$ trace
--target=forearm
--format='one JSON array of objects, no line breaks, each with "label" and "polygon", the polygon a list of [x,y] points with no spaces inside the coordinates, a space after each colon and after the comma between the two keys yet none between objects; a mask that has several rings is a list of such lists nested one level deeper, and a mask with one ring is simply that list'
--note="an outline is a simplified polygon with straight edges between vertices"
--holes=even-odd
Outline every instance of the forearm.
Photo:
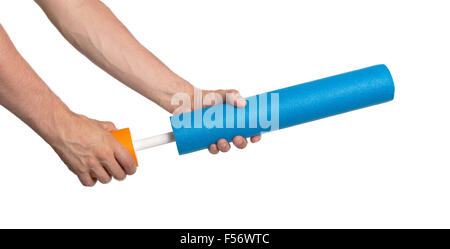
[{"label": "forearm", "polygon": [[36,0],[52,22],[69,42],[98,66],[123,83],[169,111],[173,111],[174,107],[170,103],[171,98],[177,91],[192,94],[193,88],[189,83],[174,73],[155,56],[138,42],[126,28],[102,2],[97,0],[74,0],[70,1],[52,0]]},{"label": "forearm", "polygon": [[70,110],[66,106],[48,87],[33,70],[17,51],[4,30],[0,24],[0,104],[13,113],[27,124],[47,141],[53,140],[54,134],[53,130],[57,128],[57,122],[61,122],[64,117],[71,114]]}]

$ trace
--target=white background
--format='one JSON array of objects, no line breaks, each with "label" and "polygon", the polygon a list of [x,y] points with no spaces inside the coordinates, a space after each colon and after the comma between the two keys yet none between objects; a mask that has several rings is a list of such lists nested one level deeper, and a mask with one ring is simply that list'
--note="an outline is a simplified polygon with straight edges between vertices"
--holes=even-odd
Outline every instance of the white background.
[{"label": "white background", "polygon": [[[206,89],[235,88],[247,96],[382,63],[390,68],[396,84],[396,96],[393,102],[313,122],[265,135],[260,143],[241,151],[234,148],[228,153],[215,156],[203,151],[181,156],[177,155],[175,143],[138,153],[140,164],[137,174],[124,181],[84,188],[45,142],[24,124],[4,108],[0,108],[0,227],[116,227],[195,228],[408,227],[450,227],[450,162],[449,158],[450,20],[448,1],[396,1],[388,0],[366,1],[241,1],[199,1],[114,1],[104,1],[140,41],[176,72],[197,86]],[[4,1],[0,1],[0,21],[21,53],[57,94],[75,111],[100,120],[111,120],[119,127],[130,127],[135,139],[169,131],[169,114],[100,70],[70,46],[50,23],[37,5],[31,1]]]}]

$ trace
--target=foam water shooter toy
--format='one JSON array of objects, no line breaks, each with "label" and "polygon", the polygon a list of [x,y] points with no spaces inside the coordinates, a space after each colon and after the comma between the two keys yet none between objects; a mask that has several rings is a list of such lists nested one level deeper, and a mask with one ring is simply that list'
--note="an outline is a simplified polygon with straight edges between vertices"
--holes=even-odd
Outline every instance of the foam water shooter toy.
[{"label": "foam water shooter toy", "polygon": [[[395,88],[391,74],[385,65],[374,66],[350,72],[261,94],[246,98],[247,106],[243,108],[236,108],[228,104],[223,104],[205,108],[182,114],[172,116],[170,120],[173,131],[148,138],[133,141],[128,128],[111,132],[113,136],[131,153],[137,164],[136,152],[175,141],[180,155],[204,149],[223,138],[230,142],[237,135],[248,137],[274,130],[281,129],[330,116],[347,112],[393,100]],[[215,113],[212,121],[204,122],[203,117],[211,114]]]}]

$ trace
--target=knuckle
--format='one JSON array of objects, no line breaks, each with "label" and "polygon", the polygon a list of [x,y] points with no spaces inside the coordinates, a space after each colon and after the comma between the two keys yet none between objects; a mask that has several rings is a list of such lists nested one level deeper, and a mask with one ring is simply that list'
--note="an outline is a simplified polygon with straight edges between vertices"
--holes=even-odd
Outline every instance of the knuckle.
[{"label": "knuckle", "polygon": [[239,94],[239,92],[235,89],[231,89],[227,91],[229,92],[227,93],[235,94]]},{"label": "knuckle", "polygon": [[87,174],[89,171],[90,170],[86,167],[80,167],[78,168],[77,168],[73,170],[75,174],[80,175]]},{"label": "knuckle", "polygon": [[91,155],[85,158],[84,159],[83,161],[85,166],[87,166],[84,168],[91,168],[94,164],[95,166],[96,161],[97,161],[96,157],[95,157]]},{"label": "knuckle", "polygon": [[108,151],[104,148],[98,148],[100,147],[96,148],[93,151],[96,157],[104,159],[104,158],[108,158],[109,156],[109,155]]},{"label": "knuckle", "polygon": [[109,121],[105,121],[107,122],[104,122],[104,127],[108,129],[112,129],[116,127],[115,126],[114,123],[113,123]]}]

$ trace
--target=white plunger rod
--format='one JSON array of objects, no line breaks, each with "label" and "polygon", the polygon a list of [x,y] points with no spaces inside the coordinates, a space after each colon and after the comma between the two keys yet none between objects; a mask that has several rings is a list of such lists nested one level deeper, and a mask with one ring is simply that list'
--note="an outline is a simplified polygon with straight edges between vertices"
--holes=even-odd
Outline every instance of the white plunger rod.
[{"label": "white plunger rod", "polygon": [[146,149],[165,144],[170,143],[176,141],[172,132],[162,134],[158,135],[147,138],[134,141],[133,143],[135,151],[138,151]]}]

